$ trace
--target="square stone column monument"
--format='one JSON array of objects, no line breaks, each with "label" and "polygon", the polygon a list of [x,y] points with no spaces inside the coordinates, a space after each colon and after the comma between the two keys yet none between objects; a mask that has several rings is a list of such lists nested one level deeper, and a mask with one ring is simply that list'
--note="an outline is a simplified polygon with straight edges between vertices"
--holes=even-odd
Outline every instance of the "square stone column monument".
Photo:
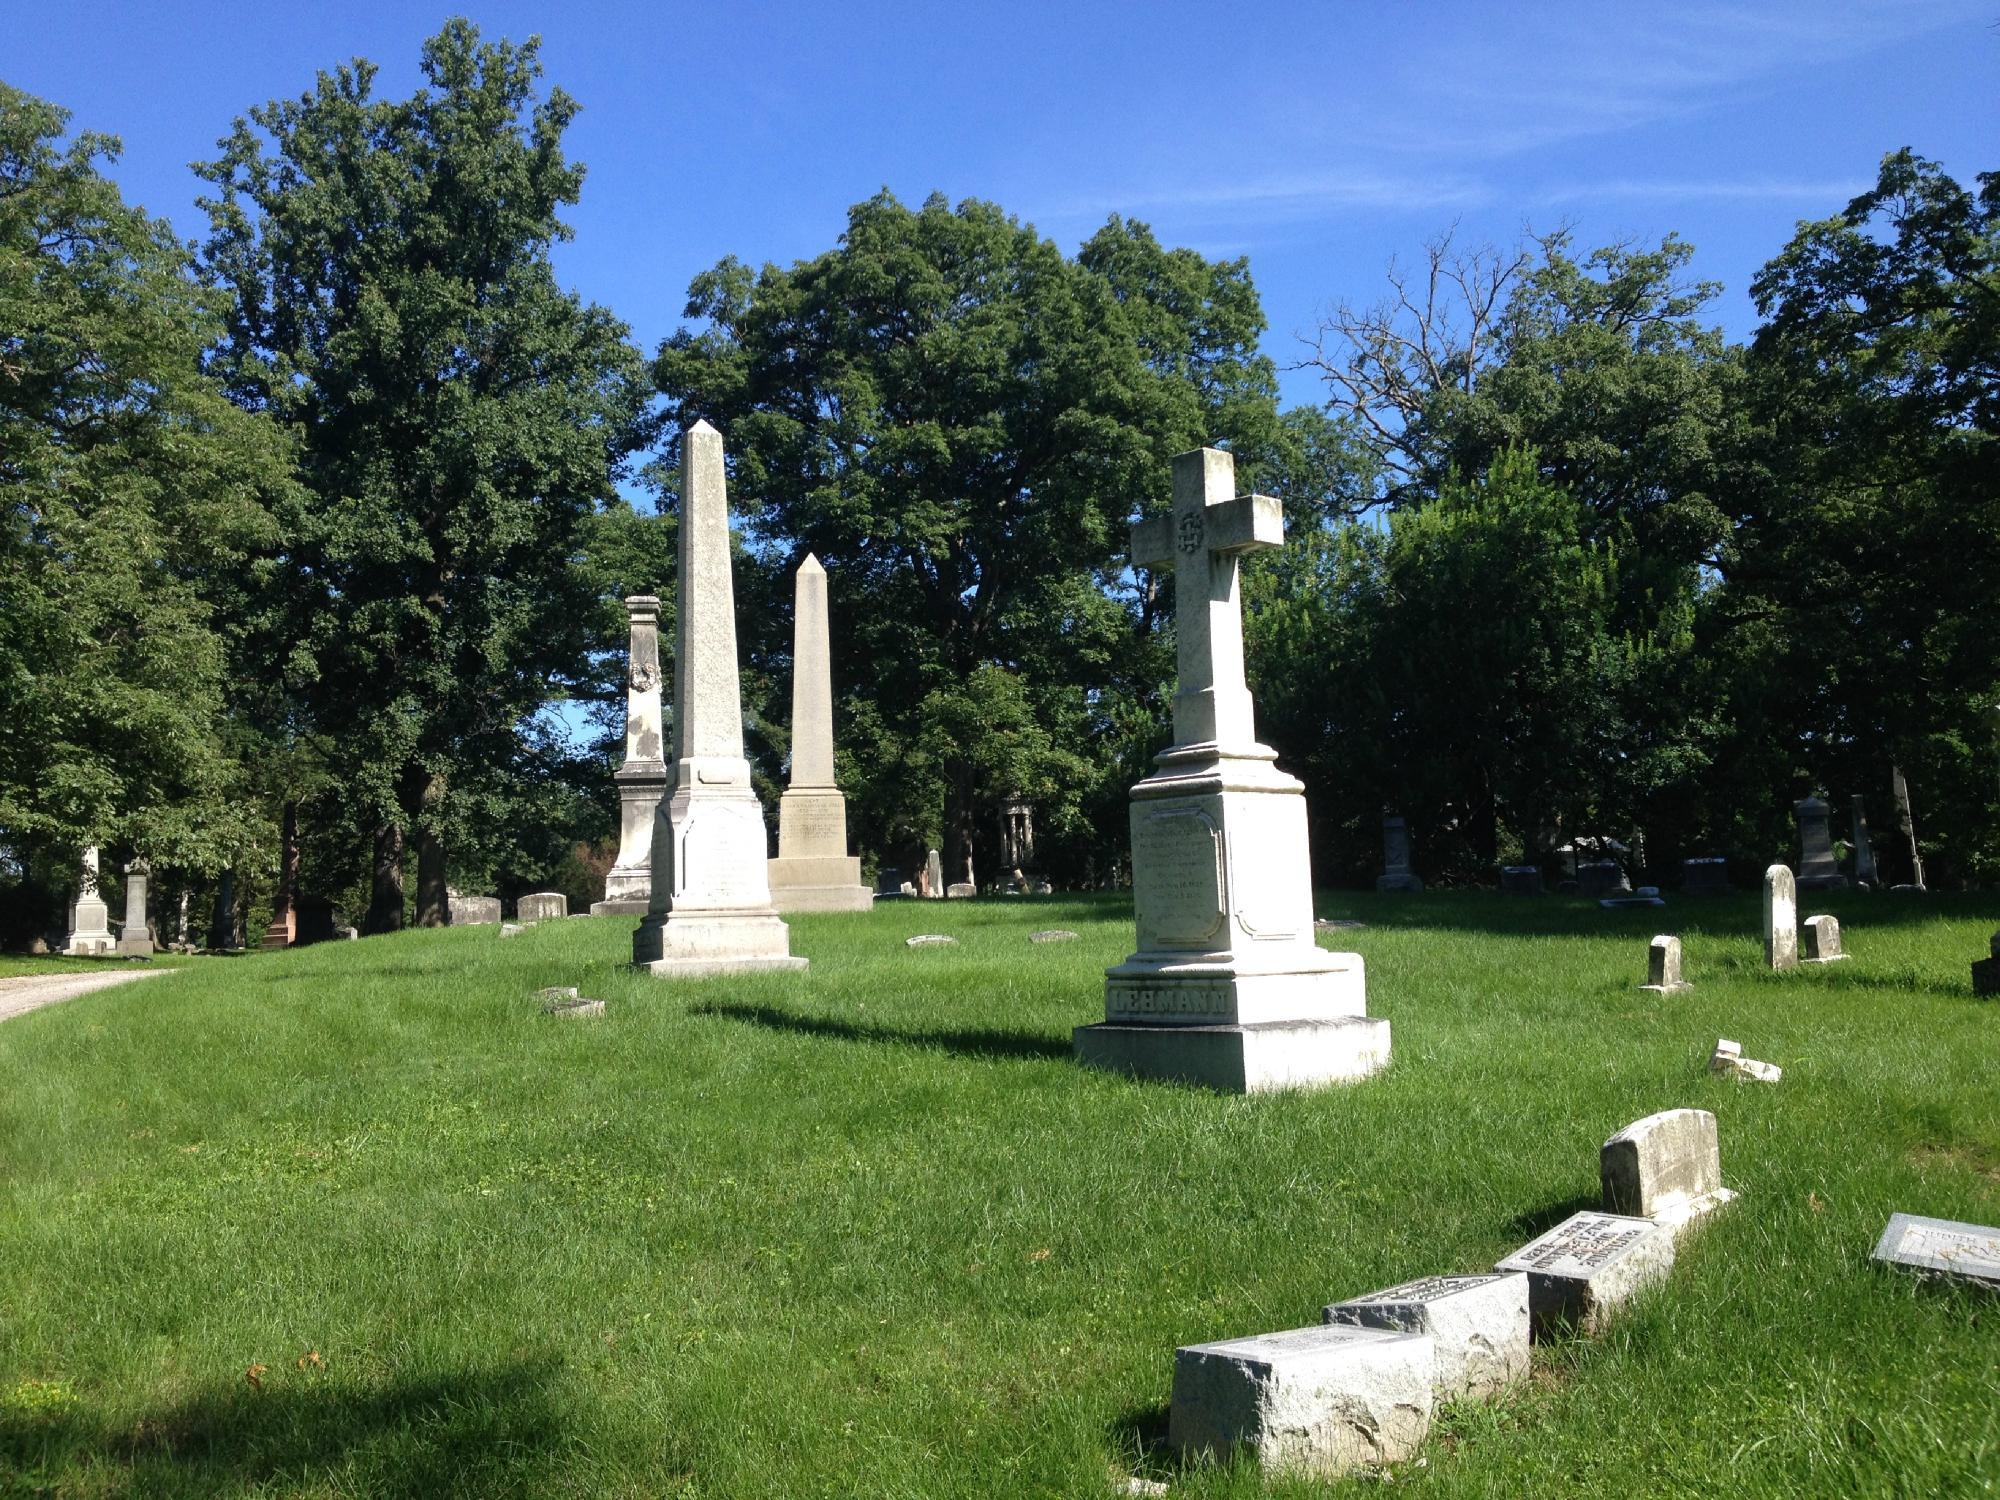
[{"label": "square stone column monument", "polygon": [[1271,496],[1234,496],[1234,459],[1226,452],[1203,448],[1174,458],[1172,515],[1142,523],[1132,533],[1132,562],[1142,568],[1174,564],[1179,688],[1174,704],[1174,743],[1156,758],[1157,771],[1132,789],[1131,819],[1138,950],[1106,975],[1106,1021],[1075,1030],[1075,1047],[1083,1063],[1146,1076],[1189,1080],[1236,1093],[1311,1086],[1366,1076],[1388,1064],[1390,1023],[1366,1015],[1365,976],[1360,955],[1325,952],[1314,941],[1306,810],[1300,782],[1276,769],[1274,751],[1256,742],[1244,670],[1238,558],[1243,552],[1281,544],[1283,510]]},{"label": "square stone column monument", "polygon": [[676,736],[671,795],[658,806],[653,825],[650,907],[634,937],[634,964],[666,977],[692,977],[746,971],[806,968],[808,960],[789,955],[789,931],[772,906],[767,874],[768,835],[744,752],[723,445],[719,432],[700,421],[682,435],[676,670]]},{"label": "square stone column monument", "polygon": [[659,598],[650,594],[625,598],[630,628],[628,668],[628,713],[624,763],[614,775],[620,798],[621,834],[618,856],[606,879],[605,898],[590,907],[592,916],[646,913],[651,894],[651,852],[654,818],[669,781],[664,755],[661,673],[658,645]]},{"label": "square stone column monument", "polygon": [[779,802],[779,856],[769,862],[768,875],[773,903],[778,912],[872,910],[873,894],[861,881],[860,860],[847,854],[844,798],[835,781],[826,575],[816,556],[808,555],[795,574],[795,633],[792,694],[792,737],[789,787]]}]

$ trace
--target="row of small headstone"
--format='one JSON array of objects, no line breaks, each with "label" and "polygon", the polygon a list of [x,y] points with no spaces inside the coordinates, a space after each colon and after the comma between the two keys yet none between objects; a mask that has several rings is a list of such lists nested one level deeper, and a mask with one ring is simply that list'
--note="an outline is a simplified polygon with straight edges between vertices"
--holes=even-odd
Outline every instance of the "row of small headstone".
[{"label": "row of small headstone", "polygon": [[1673,1109],[1642,1119],[1608,1139],[1599,1153],[1603,1210],[1580,1212],[1497,1263],[1490,1273],[1431,1276],[1326,1306],[1319,1325],[1177,1348],[1168,1441],[1184,1454],[1251,1452],[1265,1473],[1329,1478],[1410,1457],[1427,1437],[1437,1401],[1497,1398],[1528,1376],[1531,1342],[1573,1330],[1594,1335],[1638,1290],[1670,1273],[1679,1236],[1736,1195],[1721,1185],[1716,1120],[1707,1110]]}]

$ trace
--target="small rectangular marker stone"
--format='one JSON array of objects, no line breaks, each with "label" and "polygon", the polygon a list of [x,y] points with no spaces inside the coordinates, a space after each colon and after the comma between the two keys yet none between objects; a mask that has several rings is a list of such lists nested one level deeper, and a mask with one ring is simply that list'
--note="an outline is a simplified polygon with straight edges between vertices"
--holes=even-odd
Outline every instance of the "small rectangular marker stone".
[{"label": "small rectangular marker stone", "polygon": [[1530,1358],[1529,1284],[1525,1273],[1429,1276],[1323,1308],[1323,1322],[1431,1335],[1436,1345],[1435,1393],[1438,1399],[1489,1398],[1528,1376]]},{"label": "small rectangular marker stone", "polygon": [[1674,1261],[1674,1234],[1652,1220],[1584,1210],[1497,1263],[1496,1272],[1525,1272],[1529,1279],[1531,1314],[1537,1336],[1569,1323],[1586,1333],[1600,1332],[1607,1317],[1642,1287],[1668,1275]]},{"label": "small rectangular marker stone", "polygon": [[1872,1255],[1875,1260],[1912,1269],[1965,1279],[2000,1288],[2000,1227],[1897,1213],[1892,1216]]},{"label": "small rectangular marker stone", "polygon": [[1264,1473],[1336,1477],[1366,1466],[1397,1462],[1410,1456],[1428,1435],[1433,1409],[1435,1342],[1429,1335],[1325,1324],[1176,1349],[1168,1441],[1180,1452],[1225,1455],[1238,1448],[1254,1454]]}]

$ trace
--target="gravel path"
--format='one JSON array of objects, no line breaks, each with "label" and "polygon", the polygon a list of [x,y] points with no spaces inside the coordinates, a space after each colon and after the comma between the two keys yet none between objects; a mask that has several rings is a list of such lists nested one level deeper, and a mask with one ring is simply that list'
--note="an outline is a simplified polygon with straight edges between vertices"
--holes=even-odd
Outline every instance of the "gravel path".
[{"label": "gravel path", "polygon": [[0,1021],[46,1006],[110,987],[152,977],[173,971],[163,968],[144,968],[132,966],[99,973],[61,973],[4,978],[0,978]]}]

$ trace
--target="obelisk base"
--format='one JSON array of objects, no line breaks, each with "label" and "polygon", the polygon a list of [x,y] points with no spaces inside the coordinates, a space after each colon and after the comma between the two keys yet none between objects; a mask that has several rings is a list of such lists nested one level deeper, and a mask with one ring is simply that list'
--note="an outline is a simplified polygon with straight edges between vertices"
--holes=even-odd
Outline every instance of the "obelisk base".
[{"label": "obelisk base", "polygon": [[116,940],[108,927],[108,907],[102,900],[88,897],[78,901],[73,908],[73,927],[63,950],[65,956],[82,957],[108,956],[115,951]]},{"label": "obelisk base", "polygon": [[634,934],[634,966],[647,969],[653,976],[694,978],[737,973],[805,970],[810,960],[789,953],[789,928],[768,908],[737,911],[724,910],[674,911],[661,916],[649,915]]},{"label": "obelisk base", "polygon": [[1074,1028],[1073,1041],[1078,1060],[1086,1066],[1147,1078],[1194,1083],[1232,1094],[1310,1088],[1365,1078],[1386,1066],[1390,1057],[1390,1023],[1385,1017],[1341,1016],[1322,1020],[1273,1021],[1243,1025],[1167,1025],[1108,1021]]},{"label": "obelisk base", "polygon": [[148,929],[141,925],[135,933],[128,923],[125,934],[119,938],[115,950],[118,956],[132,958],[151,958],[155,951],[155,944]]},{"label": "obelisk base", "polygon": [[768,860],[768,878],[773,906],[781,913],[871,911],[875,894],[861,882],[859,857],[787,857],[782,856]]}]

